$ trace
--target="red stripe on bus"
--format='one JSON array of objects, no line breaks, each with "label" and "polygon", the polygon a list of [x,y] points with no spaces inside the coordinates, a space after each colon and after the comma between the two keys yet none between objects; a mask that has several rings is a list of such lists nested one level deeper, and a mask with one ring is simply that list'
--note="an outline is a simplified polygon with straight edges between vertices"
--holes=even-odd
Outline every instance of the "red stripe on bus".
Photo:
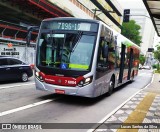
[{"label": "red stripe on bus", "polygon": [[77,78],[69,77],[56,76],[50,75],[45,75],[44,73],[40,72],[40,74],[45,82],[48,83],[56,85],[65,86],[77,86],[78,83],[82,80],[84,80],[84,78],[85,77],[81,76]]}]

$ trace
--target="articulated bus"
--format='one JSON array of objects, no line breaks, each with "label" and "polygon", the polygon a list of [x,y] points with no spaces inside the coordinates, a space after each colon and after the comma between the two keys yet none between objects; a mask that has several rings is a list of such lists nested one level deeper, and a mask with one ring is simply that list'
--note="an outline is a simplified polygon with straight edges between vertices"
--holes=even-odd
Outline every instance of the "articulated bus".
[{"label": "articulated bus", "polygon": [[[110,95],[112,93],[113,89],[129,81],[133,81],[134,77],[138,74],[140,48],[135,44],[123,36],[119,33],[115,31],[101,21],[88,19],[68,18],[50,18],[42,21],[39,31],[38,36],[36,48],[35,75],[36,89],[40,90],[49,91],[53,93],[70,95],[88,97],[93,98],[101,95],[107,93]],[[31,37],[30,34],[28,34],[28,45]]]}]

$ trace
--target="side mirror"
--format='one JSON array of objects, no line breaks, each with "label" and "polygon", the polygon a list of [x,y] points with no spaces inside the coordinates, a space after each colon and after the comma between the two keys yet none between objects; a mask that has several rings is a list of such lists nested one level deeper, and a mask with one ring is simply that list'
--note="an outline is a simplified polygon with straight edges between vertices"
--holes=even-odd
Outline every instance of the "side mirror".
[{"label": "side mirror", "polygon": [[102,57],[104,58],[108,58],[108,45],[103,45],[102,50]]},{"label": "side mirror", "polygon": [[31,37],[32,30],[33,31],[38,31],[39,29],[39,27],[37,26],[30,26],[26,29],[28,30],[26,40],[27,45],[30,45]]},{"label": "side mirror", "polygon": [[27,45],[30,45],[31,37],[31,35],[32,31],[30,30],[28,30],[27,35],[26,41]]}]

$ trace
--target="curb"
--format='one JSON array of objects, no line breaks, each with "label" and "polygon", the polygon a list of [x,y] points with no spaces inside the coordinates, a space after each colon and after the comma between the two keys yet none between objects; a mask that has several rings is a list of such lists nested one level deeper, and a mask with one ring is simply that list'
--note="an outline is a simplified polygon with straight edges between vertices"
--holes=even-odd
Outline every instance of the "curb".
[{"label": "curb", "polygon": [[101,120],[96,124],[98,125],[95,125],[90,129],[86,132],[93,132],[94,131],[100,126],[108,119],[113,115],[121,108],[135,96],[139,93],[145,89],[152,83],[153,83],[154,77],[154,72],[152,72],[153,74],[152,75],[152,79],[150,81],[150,83],[149,83],[143,88],[138,91],[134,94],[121,104],[117,107],[111,112],[108,114]]}]

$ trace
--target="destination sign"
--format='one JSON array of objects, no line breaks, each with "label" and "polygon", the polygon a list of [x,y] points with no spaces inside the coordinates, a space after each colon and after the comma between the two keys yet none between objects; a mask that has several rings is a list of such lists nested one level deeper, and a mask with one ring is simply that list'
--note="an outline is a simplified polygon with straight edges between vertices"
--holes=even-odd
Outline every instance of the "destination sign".
[{"label": "destination sign", "polygon": [[93,32],[97,31],[97,27],[98,27],[96,23],[78,22],[80,21],[44,21],[42,24],[42,29],[46,29],[61,30],[71,30],[86,31],[95,31]]}]

